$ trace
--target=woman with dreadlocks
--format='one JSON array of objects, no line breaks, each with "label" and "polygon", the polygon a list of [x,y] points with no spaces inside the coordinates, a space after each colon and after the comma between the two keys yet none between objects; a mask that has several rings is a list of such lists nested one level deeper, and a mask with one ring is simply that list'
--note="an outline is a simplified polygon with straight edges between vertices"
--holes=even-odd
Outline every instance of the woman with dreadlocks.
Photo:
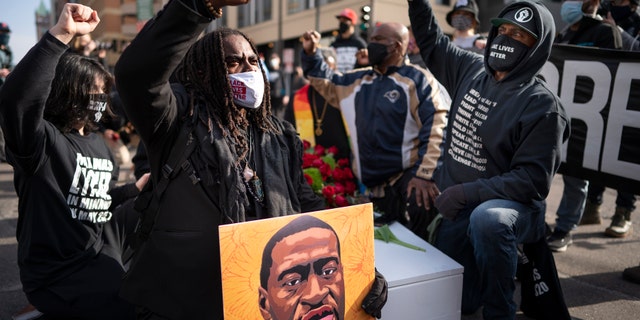
[{"label": "woman with dreadlocks", "polygon": [[[141,224],[146,227],[147,215],[155,211],[152,228],[141,227],[142,237],[122,286],[121,295],[136,305],[140,319],[223,319],[218,225],[324,209],[323,200],[315,195],[305,180],[302,171],[302,145],[293,127],[272,115],[268,84],[255,47],[243,32],[227,29],[217,30],[197,40],[210,21],[222,16],[222,6],[243,4],[248,0],[173,0],[145,26],[124,52],[116,66],[117,85],[127,114],[139,133],[146,149],[158,204],[157,210],[147,210]],[[369,307],[371,312],[378,312],[386,300],[386,291],[376,293]],[[175,165],[169,165],[177,155],[186,158]],[[189,139],[181,139],[185,132],[190,132]],[[168,80],[176,80],[173,86]]]}]

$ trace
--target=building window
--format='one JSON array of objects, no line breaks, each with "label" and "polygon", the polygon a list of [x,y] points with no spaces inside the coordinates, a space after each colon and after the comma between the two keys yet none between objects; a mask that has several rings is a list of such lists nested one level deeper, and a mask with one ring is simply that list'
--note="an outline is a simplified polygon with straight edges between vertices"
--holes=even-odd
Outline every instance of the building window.
[{"label": "building window", "polygon": [[303,11],[311,7],[312,3],[316,0],[287,0],[287,14],[291,14]]},{"label": "building window", "polygon": [[336,2],[341,0],[287,0],[287,13],[292,14],[306,10],[316,8],[316,2],[318,6],[321,6],[330,3]]},{"label": "building window", "polygon": [[238,27],[244,27],[268,21],[272,19],[272,0],[264,0],[262,1],[252,1],[245,5],[238,7]]}]

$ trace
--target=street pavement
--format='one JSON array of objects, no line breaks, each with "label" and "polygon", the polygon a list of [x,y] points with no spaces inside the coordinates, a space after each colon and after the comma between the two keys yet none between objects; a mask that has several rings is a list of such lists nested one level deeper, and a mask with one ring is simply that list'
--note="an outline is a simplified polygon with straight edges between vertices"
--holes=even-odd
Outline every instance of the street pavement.
[{"label": "street pavement", "polygon": [[[574,319],[593,320],[607,319],[622,320],[640,320],[640,285],[622,280],[622,272],[624,268],[640,264],[640,210],[636,210],[632,215],[635,232],[625,238],[619,239],[609,238],[604,235],[604,230],[609,224],[615,208],[615,190],[607,189],[602,209],[604,221],[601,225],[581,226],[573,232],[573,244],[566,252],[554,254],[566,301],[571,315]],[[17,201],[12,181],[12,168],[3,162],[0,166],[0,320],[10,320],[12,315],[27,304],[19,279],[17,260],[17,243],[15,237],[17,222]],[[555,213],[561,197],[563,186],[561,176],[556,176],[548,201],[547,221],[552,227],[555,223]],[[465,320],[481,319],[481,314],[477,314],[461,317]],[[529,319],[519,312],[516,319]],[[129,173],[124,171],[123,178]],[[519,303],[519,295],[515,300]]]}]

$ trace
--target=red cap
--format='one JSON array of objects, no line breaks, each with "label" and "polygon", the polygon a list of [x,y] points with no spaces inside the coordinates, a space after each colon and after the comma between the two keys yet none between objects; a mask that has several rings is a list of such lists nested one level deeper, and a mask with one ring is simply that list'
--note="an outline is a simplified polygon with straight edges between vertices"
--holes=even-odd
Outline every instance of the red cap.
[{"label": "red cap", "polygon": [[11,32],[11,31],[7,23],[3,22],[0,22],[0,31],[5,32]]},{"label": "red cap", "polygon": [[343,17],[352,21],[352,23],[354,26],[357,22],[357,15],[355,11],[349,8],[346,8],[342,10],[340,14],[335,17],[338,18]]}]

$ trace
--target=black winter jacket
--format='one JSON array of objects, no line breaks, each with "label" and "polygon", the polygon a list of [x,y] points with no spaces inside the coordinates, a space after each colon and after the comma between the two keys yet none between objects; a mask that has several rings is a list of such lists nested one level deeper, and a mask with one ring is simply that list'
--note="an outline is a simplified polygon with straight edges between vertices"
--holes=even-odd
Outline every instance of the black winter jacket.
[{"label": "black winter jacket", "polygon": [[[196,109],[194,141],[197,145],[189,159],[198,176],[197,184],[188,174],[182,174],[171,181],[160,201],[160,207],[154,227],[147,241],[138,249],[123,283],[122,295],[130,301],[162,316],[172,319],[223,319],[218,229],[219,224],[243,221],[247,205],[241,199],[247,195],[242,183],[236,184],[239,173],[233,165],[234,159],[218,125],[213,124],[213,131],[208,131],[205,107]],[[190,47],[211,20],[198,13],[199,8],[189,8],[181,1],[171,1],[154,19],[150,20],[123,54],[116,66],[117,85],[127,114],[146,145],[153,180],[158,181],[162,168],[175,146],[176,137],[182,126],[192,123],[189,94],[182,86],[171,86],[168,79]],[[323,200],[316,196],[306,182],[302,173],[302,145],[293,127],[272,117],[271,121],[282,133],[259,133],[253,147],[256,152],[257,169],[263,182],[265,194],[265,210],[257,212],[259,218],[294,214],[324,208]]]}]

